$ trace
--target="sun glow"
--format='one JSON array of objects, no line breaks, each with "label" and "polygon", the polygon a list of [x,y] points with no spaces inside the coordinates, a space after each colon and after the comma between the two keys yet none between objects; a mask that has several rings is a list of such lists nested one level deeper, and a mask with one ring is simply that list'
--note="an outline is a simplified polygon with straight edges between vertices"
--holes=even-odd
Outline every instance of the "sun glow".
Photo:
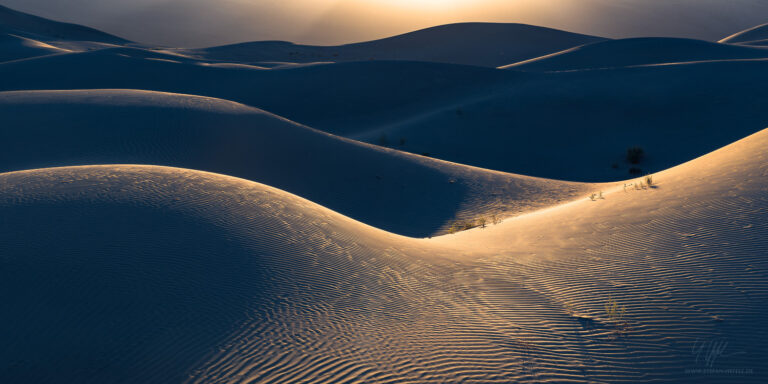
[{"label": "sun glow", "polygon": [[469,0],[363,0],[362,3],[384,10],[415,11],[426,11],[441,14],[452,13],[466,9],[484,7],[495,0],[477,0],[473,1]]}]

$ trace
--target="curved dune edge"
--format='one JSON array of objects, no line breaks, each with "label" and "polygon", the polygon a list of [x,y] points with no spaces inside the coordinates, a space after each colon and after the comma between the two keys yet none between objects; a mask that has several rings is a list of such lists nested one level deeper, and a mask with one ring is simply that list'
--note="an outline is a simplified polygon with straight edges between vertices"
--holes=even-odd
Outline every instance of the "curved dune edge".
[{"label": "curved dune edge", "polygon": [[[382,133],[388,136],[390,145],[414,153],[428,153],[447,160],[492,169],[559,179],[590,181],[620,180],[629,174],[623,156],[628,146],[641,145],[651,154],[642,168],[646,171],[659,171],[727,144],[763,128],[767,117],[763,104],[768,97],[765,87],[754,86],[767,78],[766,61],[705,63],[550,74],[546,75],[423,63],[387,62],[347,63],[273,72],[222,69],[144,60],[139,52],[120,52],[137,57],[126,58],[114,50],[66,55],[10,65],[0,65],[0,76],[8,76],[1,88],[138,88],[214,96],[252,105],[326,131],[378,144]],[[438,79],[441,70],[452,80],[439,93],[430,85]],[[566,108],[553,115],[552,99],[562,100]],[[113,76],[118,67],[144,76]],[[308,88],[302,103],[292,90]],[[200,77],[212,79],[216,86],[194,80]],[[322,84],[332,78],[339,89]],[[399,138],[407,139],[406,146],[399,146]],[[99,163],[132,163],[126,160]],[[732,130],[719,129],[727,124]],[[577,135],[578,131],[595,133]],[[426,237],[430,233],[412,234]]]},{"label": "curved dune edge", "polygon": [[606,40],[605,38],[522,24],[506,23],[474,23],[470,22],[442,25],[376,40],[335,46],[313,46],[280,41],[257,41],[198,49],[178,50],[187,56],[220,61],[227,61],[247,64],[274,61],[308,62],[317,61],[337,62],[375,60],[401,60],[435,62],[488,67],[496,67],[506,62],[519,61],[568,48],[593,42]]},{"label": "curved dune edge", "polygon": [[8,116],[0,139],[17,144],[0,155],[6,171],[55,166],[101,164],[156,164],[221,173],[267,184],[304,197],[368,224],[405,235],[423,237],[442,233],[457,220],[474,220],[480,217],[508,217],[580,196],[589,188],[586,184],[562,182],[499,172],[462,165],[365,144],[313,129],[259,109],[226,100],[200,96],[138,90],[0,91],[0,112]]},{"label": "curved dune edge", "polygon": [[768,58],[768,50],[757,47],[713,43],[700,40],[676,38],[633,38],[604,41],[588,44],[540,57],[499,67],[499,69],[515,69],[527,71],[572,71],[660,65],[748,60],[763,60]]},{"label": "curved dune edge", "polygon": [[[525,381],[678,381],[699,375],[685,371],[706,368],[690,351],[701,340],[728,340],[730,354],[719,357],[718,367],[753,370],[739,377],[739,382],[759,382],[765,377],[759,370],[768,353],[759,342],[768,290],[766,195],[768,129],[706,156],[657,174],[657,189],[623,191],[623,184],[606,192],[604,201],[584,200],[509,220],[499,225],[428,240],[408,239],[368,227],[313,203],[267,186],[226,176],[174,168],[132,165],[71,167],[0,174],[0,204],[5,226],[1,232],[7,274],[1,282],[31,301],[11,301],[9,333],[24,329],[19,337],[6,337],[22,364],[10,378],[83,379],[78,367],[92,364],[101,348],[94,338],[104,332],[112,334],[111,352],[101,357],[102,371],[88,372],[90,380],[108,380],[108,372],[124,372],[123,379],[145,382],[387,382]],[[66,340],[50,339],[48,333],[65,334],[77,325],[85,351],[54,362],[45,356],[72,348]],[[82,306],[67,306],[72,318],[56,318],[55,302],[72,303],[75,296]],[[605,304],[614,302],[627,309],[621,321],[606,313]],[[40,285],[40,278],[56,273],[56,281],[77,281],[78,285]],[[115,297],[134,304],[124,309],[113,304]],[[132,279],[152,290],[129,289]],[[150,318],[131,313],[144,307]],[[197,322],[181,321],[196,312]],[[23,367],[45,367],[31,372]],[[108,283],[97,277],[112,276]]]},{"label": "curved dune edge", "polygon": [[755,42],[768,39],[768,23],[766,23],[737,33],[719,41],[719,43],[740,44],[744,44],[748,45]]}]

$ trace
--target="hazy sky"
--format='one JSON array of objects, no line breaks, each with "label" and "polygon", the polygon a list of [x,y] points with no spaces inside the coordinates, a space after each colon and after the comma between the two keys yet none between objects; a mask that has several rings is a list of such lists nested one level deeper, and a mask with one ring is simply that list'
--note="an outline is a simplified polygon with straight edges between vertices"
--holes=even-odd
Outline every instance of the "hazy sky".
[{"label": "hazy sky", "polygon": [[0,0],[0,4],[23,11],[54,19],[88,25],[138,42],[175,46],[196,47],[255,40],[283,40],[312,44],[336,44],[368,40],[441,24],[466,21],[519,22],[611,37],[650,36],[677,36],[717,40],[743,29],[768,22],[768,0],[97,0]]}]

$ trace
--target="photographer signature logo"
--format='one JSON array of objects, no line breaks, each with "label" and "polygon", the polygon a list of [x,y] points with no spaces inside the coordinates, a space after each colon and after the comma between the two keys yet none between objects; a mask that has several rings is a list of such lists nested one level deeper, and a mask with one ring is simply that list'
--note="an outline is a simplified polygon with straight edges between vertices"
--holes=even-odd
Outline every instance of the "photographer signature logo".
[{"label": "photographer signature logo", "polygon": [[700,363],[709,368],[713,367],[717,359],[725,354],[729,342],[723,338],[717,338],[715,339],[705,340],[697,339],[692,346],[692,353],[696,358],[696,364]]},{"label": "photographer signature logo", "polygon": [[732,353],[726,354],[729,343],[726,338],[713,338],[711,339],[698,339],[693,343],[691,351],[699,368],[690,368],[685,370],[685,374],[710,375],[750,375],[754,374],[754,370],[750,368],[722,367],[714,367],[719,358],[725,356],[735,356],[743,353]]}]

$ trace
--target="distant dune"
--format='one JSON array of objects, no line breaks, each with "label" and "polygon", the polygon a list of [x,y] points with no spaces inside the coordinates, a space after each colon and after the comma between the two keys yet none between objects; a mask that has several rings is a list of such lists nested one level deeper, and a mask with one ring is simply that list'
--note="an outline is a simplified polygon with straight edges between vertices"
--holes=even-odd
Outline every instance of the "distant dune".
[{"label": "distant dune", "polygon": [[101,89],[105,88],[138,89],[201,95],[226,99],[258,107],[302,123],[338,134],[347,134],[378,124],[397,121],[435,105],[454,103],[466,95],[472,95],[490,87],[497,87],[518,76],[513,73],[487,68],[438,63],[385,61],[357,62],[308,66],[282,66],[270,71],[241,65],[209,66],[210,62],[137,48],[109,48],[95,51],[45,57],[23,62],[0,65],[0,75],[7,79],[0,84],[0,90],[43,89]]},{"label": "distant dune", "polygon": [[41,56],[58,53],[68,52],[67,50],[52,46],[43,42],[11,34],[0,34],[0,63],[9,61]]},{"label": "distant dune", "polygon": [[13,10],[0,5],[0,34],[24,33],[28,37],[45,37],[53,39],[100,42],[120,44],[129,42],[127,40],[84,26],[53,21]]},{"label": "distant dune", "polygon": [[[181,50],[155,50],[138,47],[90,46],[84,51],[77,41],[68,43],[75,52],[0,64],[0,90],[44,89],[140,89],[215,97],[254,106],[326,132],[464,164],[534,176],[583,181],[605,181],[626,178],[631,167],[647,173],[664,169],[760,130],[768,123],[768,112],[760,105],[767,96],[764,87],[756,86],[764,76],[768,62],[744,62],[765,54],[765,49],[680,39],[653,39],[649,38],[599,42],[529,63],[558,70],[572,68],[604,68],[590,73],[553,74],[527,73],[453,64],[405,61],[372,61],[303,65],[284,62],[262,62],[259,66],[221,62]],[[644,163],[637,166],[626,163],[623,156],[628,147],[640,145],[648,152]],[[387,46],[462,26],[451,26],[383,40]],[[513,26],[490,24],[468,24],[493,29]],[[673,145],[662,137],[677,137]],[[675,64],[654,68],[646,64]],[[725,124],[732,128],[726,131],[719,128]],[[557,33],[544,29],[536,33]],[[640,68],[612,68],[618,65]]]},{"label": "distant dune", "polygon": [[[488,168],[543,177],[585,181],[604,181],[625,179],[631,167],[639,169],[639,173],[659,171],[718,148],[759,130],[768,123],[768,89],[761,84],[768,83],[768,61],[724,61],[720,62],[625,68],[529,75],[513,85],[478,94],[469,95],[453,104],[422,111],[422,115],[349,137],[374,143],[384,134],[388,137],[402,137],[408,140],[407,150],[417,153],[428,152],[441,159]],[[638,165],[626,161],[627,149],[636,146],[643,148],[646,156]]]},{"label": "distant dune", "polygon": [[558,53],[501,67],[506,70],[510,68],[522,70],[551,71],[581,70],[646,65],[671,64],[707,61],[727,60],[762,59],[768,58],[768,49],[713,43],[697,40],[665,38],[637,38],[601,42],[578,47]]},{"label": "distant dune", "polygon": [[32,89],[75,89],[128,88],[210,96],[255,106],[306,125],[343,136],[455,162],[526,175],[584,181],[623,180],[632,166],[623,161],[627,148],[638,145],[644,147],[648,156],[639,167],[646,173],[664,169],[748,135],[768,125],[768,111],[760,104],[768,100],[768,90],[758,85],[768,80],[768,62],[729,61],[552,74],[539,74],[436,63],[400,62],[356,62],[272,70],[206,67],[197,60],[134,48],[116,48],[54,56],[0,65],[1,90]]},{"label": "distant dune", "polygon": [[764,24],[735,34],[720,41],[720,43],[740,44],[749,45],[764,45],[767,40],[768,42],[768,24]]},{"label": "distant dune", "polygon": [[190,54],[203,58],[244,63],[255,63],[267,61],[306,62],[323,61],[334,61],[396,60],[436,62],[494,67],[551,53],[577,46],[604,40],[604,38],[584,35],[540,27],[520,24],[480,23],[460,23],[435,27],[374,41],[338,46],[308,46],[276,41],[246,43],[189,51]]}]

